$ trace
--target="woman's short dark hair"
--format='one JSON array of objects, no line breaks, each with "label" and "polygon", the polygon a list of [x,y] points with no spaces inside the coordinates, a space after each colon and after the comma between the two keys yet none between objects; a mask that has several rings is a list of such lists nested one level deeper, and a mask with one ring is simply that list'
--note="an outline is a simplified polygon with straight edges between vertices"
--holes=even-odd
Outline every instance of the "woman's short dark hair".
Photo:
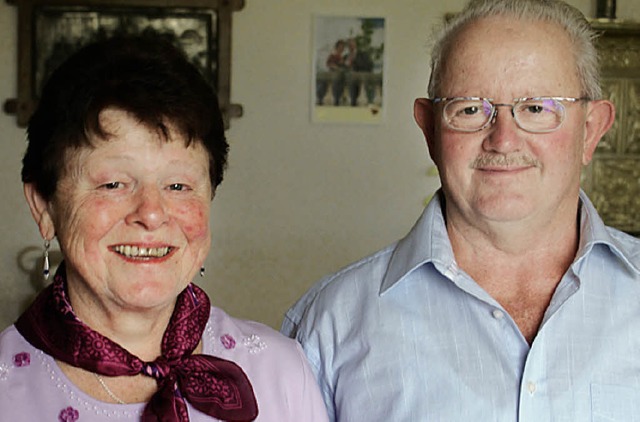
[{"label": "woman's short dark hair", "polygon": [[91,145],[91,134],[108,140],[108,135],[100,125],[99,113],[110,106],[130,113],[143,124],[160,131],[168,141],[169,126],[177,129],[185,138],[187,143],[201,142],[209,154],[209,168],[212,190],[222,181],[229,146],[225,137],[223,120],[214,90],[194,65],[190,63],[182,51],[166,39],[156,36],[140,36],[119,36],[92,43],[80,49],[52,73],[42,91],[38,106],[28,123],[28,146],[23,159],[22,182],[35,184],[37,190],[45,200],[51,200],[65,165],[65,154],[68,150]]}]

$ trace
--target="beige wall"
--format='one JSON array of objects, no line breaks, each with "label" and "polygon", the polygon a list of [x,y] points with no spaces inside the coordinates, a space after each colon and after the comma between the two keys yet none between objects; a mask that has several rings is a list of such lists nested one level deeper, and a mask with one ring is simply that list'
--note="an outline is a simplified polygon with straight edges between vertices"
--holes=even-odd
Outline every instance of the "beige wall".
[{"label": "beige wall", "polygon": [[[411,118],[414,97],[424,95],[428,73],[426,41],[432,25],[446,12],[459,10],[464,0],[435,1],[422,0],[247,0],[245,9],[234,15],[231,101],[244,105],[244,117],[232,121],[228,135],[231,145],[229,170],[216,198],[212,215],[213,243],[205,278],[197,280],[209,293],[215,303],[238,317],[256,319],[278,328],[284,310],[318,278],[397,239],[408,230],[421,211],[425,199],[439,186],[436,178],[426,175],[431,166],[421,134]],[[373,126],[310,123],[311,81],[311,22],[314,13],[383,16],[387,18],[386,61],[386,114],[384,123]],[[39,274],[42,241],[23,201],[19,172],[25,137],[23,130],[16,127],[14,117],[0,114],[0,166],[3,182],[0,187],[0,328],[10,324],[41,286]],[[0,100],[16,96],[16,9],[3,1],[0,5]],[[640,0],[620,0],[617,16],[640,20]],[[591,16],[595,7],[590,0],[570,1]]]}]

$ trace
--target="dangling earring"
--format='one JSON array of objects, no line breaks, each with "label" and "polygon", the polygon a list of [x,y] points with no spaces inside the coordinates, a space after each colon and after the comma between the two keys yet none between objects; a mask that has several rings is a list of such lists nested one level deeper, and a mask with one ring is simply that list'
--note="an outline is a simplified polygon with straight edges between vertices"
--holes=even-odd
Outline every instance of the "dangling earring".
[{"label": "dangling earring", "polygon": [[48,239],[44,239],[44,251],[43,256],[44,254],[43,263],[43,274],[44,280],[48,280],[50,273],[49,252],[50,242]]},{"label": "dangling earring", "polygon": [[200,269],[200,276],[203,277],[204,277],[205,272],[205,268],[203,265]]}]

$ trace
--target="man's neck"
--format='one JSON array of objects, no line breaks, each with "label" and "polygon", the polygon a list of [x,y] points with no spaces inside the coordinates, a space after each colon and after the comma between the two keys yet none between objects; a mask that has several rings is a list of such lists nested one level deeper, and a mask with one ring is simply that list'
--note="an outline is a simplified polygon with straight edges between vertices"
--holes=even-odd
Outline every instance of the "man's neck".
[{"label": "man's neck", "polygon": [[559,282],[573,261],[577,252],[579,239],[578,223],[574,213],[574,218],[569,221],[558,219],[534,228],[530,226],[522,227],[514,223],[489,225],[489,230],[482,231],[463,226],[462,231],[449,219],[447,227],[449,236],[458,266],[462,269],[507,310],[519,327],[524,337],[531,343],[536,334],[550,300]]}]

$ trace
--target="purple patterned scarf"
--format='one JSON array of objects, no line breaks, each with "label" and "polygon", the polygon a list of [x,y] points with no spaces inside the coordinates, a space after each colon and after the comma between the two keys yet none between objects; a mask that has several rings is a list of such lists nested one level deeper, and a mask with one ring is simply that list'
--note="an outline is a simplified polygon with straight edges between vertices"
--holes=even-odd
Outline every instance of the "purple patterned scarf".
[{"label": "purple patterned scarf", "polygon": [[192,355],[202,336],[210,311],[210,303],[206,293],[192,283],[178,296],[174,311],[162,340],[162,355],[153,362],[145,362],[106,337],[94,331],[76,317],[66,295],[66,271],[61,263],[51,286],[42,291],[34,302],[20,317],[15,325],[24,338],[34,346],[56,359],[92,372],[109,376],[132,375],[142,374],[156,378],[159,388],[145,408],[142,418],[143,422],[184,422],[189,420],[185,399],[197,409],[218,419],[236,422],[253,421],[258,413],[256,400],[249,380],[240,367],[233,362],[207,355]]}]

